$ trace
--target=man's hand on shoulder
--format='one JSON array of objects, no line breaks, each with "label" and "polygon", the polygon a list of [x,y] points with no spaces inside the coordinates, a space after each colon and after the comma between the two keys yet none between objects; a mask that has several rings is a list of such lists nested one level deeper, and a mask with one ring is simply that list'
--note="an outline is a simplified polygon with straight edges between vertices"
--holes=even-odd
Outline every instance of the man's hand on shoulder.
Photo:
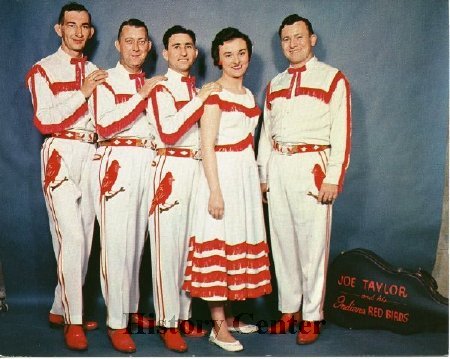
[{"label": "man's hand on shoulder", "polygon": [[85,79],[80,89],[86,99],[88,99],[92,94],[96,87],[104,82],[108,76],[108,75],[107,71],[100,69],[98,69],[89,74]]},{"label": "man's hand on shoulder", "polygon": [[162,75],[158,75],[151,78],[145,80],[144,84],[138,92],[141,96],[145,99],[149,97],[150,93],[157,84],[158,82],[167,80],[167,77],[166,77]]},{"label": "man's hand on shoulder", "polygon": [[209,82],[211,83],[204,84],[202,87],[199,91],[197,96],[198,96],[204,103],[208,97],[214,92],[220,92],[222,89],[222,87],[219,83],[215,82]]}]

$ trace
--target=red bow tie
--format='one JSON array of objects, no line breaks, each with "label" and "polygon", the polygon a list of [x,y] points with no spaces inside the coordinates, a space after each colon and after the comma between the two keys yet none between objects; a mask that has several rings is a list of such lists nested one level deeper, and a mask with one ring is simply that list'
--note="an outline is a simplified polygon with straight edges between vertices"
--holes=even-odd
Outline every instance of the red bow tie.
[{"label": "red bow tie", "polygon": [[305,65],[299,68],[289,67],[288,69],[288,73],[292,74],[296,74],[302,72],[306,70],[306,66]]},{"label": "red bow tie", "polygon": [[129,78],[132,80],[135,80],[136,88],[137,92],[142,87],[145,81],[145,72],[139,72],[141,73],[129,74]]},{"label": "red bow tie", "polygon": [[85,63],[87,61],[87,57],[86,56],[82,56],[84,57],[71,58],[70,63],[72,64]]},{"label": "red bow tie", "polygon": [[307,66],[303,65],[305,66],[298,68],[289,67],[288,69],[288,73],[293,75],[291,81],[289,89],[289,97],[287,98],[290,98],[292,94],[292,90],[295,82],[295,96],[298,96],[300,93],[301,73],[305,71]]},{"label": "red bow tie", "polygon": [[187,84],[188,89],[189,93],[189,98],[192,99],[195,92],[196,82],[196,78],[193,76],[189,77],[182,77],[181,80],[182,82],[186,82]]}]

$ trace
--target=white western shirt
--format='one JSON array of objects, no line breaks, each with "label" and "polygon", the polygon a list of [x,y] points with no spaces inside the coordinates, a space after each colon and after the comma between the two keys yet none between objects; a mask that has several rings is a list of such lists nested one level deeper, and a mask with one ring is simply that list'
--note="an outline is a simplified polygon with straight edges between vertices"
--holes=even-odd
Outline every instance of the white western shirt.
[{"label": "white western shirt", "polygon": [[88,132],[94,132],[94,125],[88,105],[84,96],[80,90],[83,81],[86,76],[98,68],[85,58],[79,59],[71,57],[60,48],[56,52],[43,59],[38,62],[31,68],[26,77],[26,81],[32,96],[32,100],[34,109],[34,124],[42,134],[49,134],[66,130],[72,130]]},{"label": "white western shirt", "polygon": [[319,61],[314,57],[306,63],[302,71],[291,74],[288,69],[276,76],[269,84],[267,88],[264,110],[264,118],[258,150],[258,165],[261,183],[267,183],[267,167],[274,141],[283,145],[302,144],[330,145],[331,147],[324,183],[337,184],[341,190],[345,173],[350,161],[351,117],[351,110],[350,87],[346,78],[339,70]]},{"label": "white western shirt", "polygon": [[156,138],[155,140],[157,148],[161,148],[174,146],[178,147],[198,149],[199,145],[199,132],[197,122],[200,118],[203,112],[203,102],[200,98],[196,96],[197,91],[194,78],[186,78],[175,71],[169,68],[166,74],[167,80],[159,83],[152,92],[151,99],[149,103],[152,124],[157,130]]}]

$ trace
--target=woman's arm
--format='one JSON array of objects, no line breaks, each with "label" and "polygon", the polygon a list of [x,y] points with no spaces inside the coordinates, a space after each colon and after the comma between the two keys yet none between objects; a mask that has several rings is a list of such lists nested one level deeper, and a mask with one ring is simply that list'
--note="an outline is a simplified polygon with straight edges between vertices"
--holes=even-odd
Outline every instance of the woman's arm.
[{"label": "woman's arm", "polygon": [[216,138],[218,133],[221,115],[221,111],[217,105],[205,105],[204,109],[204,113],[201,119],[201,125],[200,129],[201,137],[202,162],[205,174],[210,190],[210,196],[208,206],[208,211],[213,218],[218,219],[222,219],[224,212],[224,204],[219,181],[217,166],[217,160],[215,150]]}]

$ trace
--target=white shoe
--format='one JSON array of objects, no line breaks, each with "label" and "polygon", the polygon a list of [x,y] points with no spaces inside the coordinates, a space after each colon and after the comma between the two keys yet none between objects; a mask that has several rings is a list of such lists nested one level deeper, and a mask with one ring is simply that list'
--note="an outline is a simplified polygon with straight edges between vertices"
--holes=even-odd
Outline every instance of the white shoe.
[{"label": "white shoe", "polygon": [[244,334],[248,334],[257,332],[259,328],[255,325],[250,324],[246,324],[238,327],[230,326],[228,328],[229,332],[235,332]]},{"label": "white shoe", "polygon": [[227,351],[234,352],[241,351],[244,349],[242,344],[237,340],[234,342],[225,342],[218,340],[215,333],[214,334],[214,329],[212,329],[210,334],[209,341]]}]

